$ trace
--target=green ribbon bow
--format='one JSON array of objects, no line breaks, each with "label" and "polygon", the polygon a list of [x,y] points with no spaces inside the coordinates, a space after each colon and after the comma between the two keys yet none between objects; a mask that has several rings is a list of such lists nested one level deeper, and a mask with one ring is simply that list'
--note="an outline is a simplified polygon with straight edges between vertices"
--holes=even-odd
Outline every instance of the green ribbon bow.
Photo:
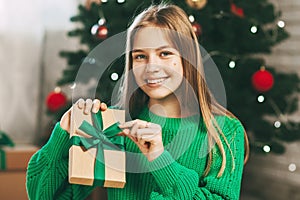
[{"label": "green ribbon bow", "polygon": [[104,154],[103,150],[106,149],[122,151],[125,151],[124,142],[124,137],[116,135],[123,131],[119,127],[119,122],[116,123],[108,127],[107,129],[103,130],[103,124],[101,112],[99,112],[96,114],[92,113],[92,119],[93,125],[89,124],[87,121],[83,121],[79,128],[79,129],[92,137],[88,138],[76,136],[72,136],[71,141],[72,144],[78,146],[83,146],[87,150],[91,148],[97,148],[95,164],[94,171],[94,185],[103,186],[105,178],[105,173]]},{"label": "green ribbon bow", "polygon": [[13,141],[9,138],[7,134],[1,131],[0,130],[0,168],[1,170],[5,170],[6,168],[6,154],[4,150],[2,149],[1,148],[3,146],[7,146],[14,147],[15,145]]},{"label": "green ribbon bow", "polygon": [[9,146],[11,147],[15,146],[14,142],[11,140],[7,134],[1,131],[0,132],[0,146],[4,145],[5,146]]}]

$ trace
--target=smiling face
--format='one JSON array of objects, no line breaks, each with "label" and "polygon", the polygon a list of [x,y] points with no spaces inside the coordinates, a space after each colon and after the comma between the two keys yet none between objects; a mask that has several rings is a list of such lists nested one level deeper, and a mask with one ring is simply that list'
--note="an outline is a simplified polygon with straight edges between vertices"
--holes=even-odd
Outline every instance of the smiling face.
[{"label": "smiling face", "polygon": [[144,27],[137,32],[133,41],[132,58],[132,66],[133,72],[136,82],[141,89],[149,96],[150,102],[154,100],[165,100],[171,98],[175,98],[173,92],[178,89],[183,79],[183,67],[181,58],[179,52],[173,46],[166,37],[166,33],[162,29],[155,27]]}]

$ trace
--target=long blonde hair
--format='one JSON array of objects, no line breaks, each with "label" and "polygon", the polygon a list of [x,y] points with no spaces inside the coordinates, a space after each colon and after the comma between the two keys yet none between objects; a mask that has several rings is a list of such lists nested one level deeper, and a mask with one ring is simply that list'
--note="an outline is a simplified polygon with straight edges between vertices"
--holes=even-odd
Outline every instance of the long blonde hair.
[{"label": "long blonde hair", "polygon": [[[177,37],[173,42],[176,47],[186,59],[182,59],[184,74],[183,74],[188,83],[192,87],[185,87],[186,95],[184,95],[185,99],[182,100],[186,102],[192,91],[196,96],[199,103],[198,106],[201,112],[207,130],[209,150],[213,147],[215,142],[222,156],[222,163],[218,175],[219,178],[224,172],[226,164],[226,156],[223,144],[220,137],[224,139],[226,145],[229,149],[231,153],[232,161],[234,163],[233,155],[227,140],[214,117],[214,115],[230,116],[234,118],[234,115],[216,102],[208,87],[204,77],[203,66],[201,58],[200,50],[198,46],[198,41],[196,36],[185,12],[180,7],[173,5],[161,4],[151,6],[136,17],[128,30],[127,36],[126,57],[126,62],[125,75],[121,89],[121,94],[126,94],[120,96],[120,101],[118,106],[124,108],[129,107],[129,110],[126,110],[127,114],[134,118],[137,117],[138,113],[149,100],[148,96],[136,85],[132,73],[132,57],[131,52],[133,44],[133,39],[138,29],[148,26],[154,26],[175,31],[188,38],[193,42],[187,42]],[[209,151],[207,165],[204,174],[206,177],[210,170],[212,162],[212,151]],[[247,162],[249,151],[247,136],[245,131],[245,156],[244,161]],[[128,93],[132,91],[132,95]],[[188,61],[193,60],[193,62]]]}]

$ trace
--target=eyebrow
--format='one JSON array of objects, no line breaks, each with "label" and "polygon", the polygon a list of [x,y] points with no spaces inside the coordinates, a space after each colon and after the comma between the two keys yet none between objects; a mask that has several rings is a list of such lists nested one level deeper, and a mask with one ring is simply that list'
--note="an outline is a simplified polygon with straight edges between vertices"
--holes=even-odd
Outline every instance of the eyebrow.
[{"label": "eyebrow", "polygon": [[[154,50],[158,51],[156,50],[161,50],[167,48],[172,48],[172,49],[174,48],[168,45],[164,45],[164,46],[159,47]],[[132,53],[138,52],[142,52],[145,50],[141,49],[134,49],[133,48]]]}]

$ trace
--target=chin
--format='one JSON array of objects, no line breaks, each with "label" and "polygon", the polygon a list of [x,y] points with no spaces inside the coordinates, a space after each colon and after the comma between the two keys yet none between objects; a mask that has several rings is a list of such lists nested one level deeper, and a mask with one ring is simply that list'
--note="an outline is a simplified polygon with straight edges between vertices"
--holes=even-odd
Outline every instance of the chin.
[{"label": "chin", "polygon": [[173,93],[169,91],[164,92],[160,92],[159,91],[155,92],[146,92],[146,93],[150,99],[161,100],[167,99],[168,97],[172,96]]}]

